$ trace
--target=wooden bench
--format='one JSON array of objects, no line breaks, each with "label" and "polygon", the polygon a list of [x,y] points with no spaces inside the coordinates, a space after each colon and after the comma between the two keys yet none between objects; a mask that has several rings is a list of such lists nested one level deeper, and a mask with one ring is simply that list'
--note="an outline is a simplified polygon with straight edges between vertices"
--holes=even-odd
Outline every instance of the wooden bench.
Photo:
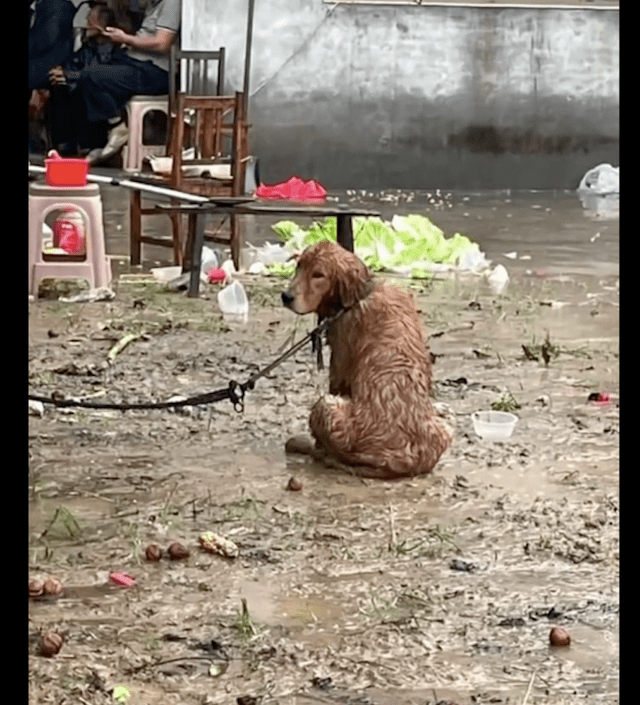
[{"label": "wooden bench", "polygon": [[205,239],[205,218],[207,213],[238,215],[299,217],[317,218],[322,217],[337,217],[337,241],[351,252],[354,248],[352,218],[356,216],[379,217],[379,212],[351,207],[346,204],[321,205],[283,201],[268,201],[238,197],[215,197],[202,204],[158,204],[153,210],[157,213],[188,215],[188,228],[183,267],[183,272],[190,272],[188,297],[197,297],[199,292],[201,261],[201,254]]}]

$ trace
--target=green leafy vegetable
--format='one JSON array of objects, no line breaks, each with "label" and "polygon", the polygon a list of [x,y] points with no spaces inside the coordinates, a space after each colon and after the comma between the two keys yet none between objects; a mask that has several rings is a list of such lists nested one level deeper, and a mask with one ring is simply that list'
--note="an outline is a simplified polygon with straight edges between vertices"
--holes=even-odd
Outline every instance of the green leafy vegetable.
[{"label": "green leafy vegetable", "polygon": [[[469,261],[485,262],[478,245],[459,233],[447,238],[442,230],[423,215],[414,214],[405,216],[395,215],[390,223],[377,217],[357,217],[353,219],[355,251],[368,266],[375,270],[399,270],[424,274],[428,272],[431,265],[455,265],[461,262],[466,266]],[[281,221],[272,227],[290,252],[302,250],[311,245],[324,240],[337,241],[337,221],[335,217],[328,217],[320,222],[314,222],[306,230],[291,221]],[[273,265],[268,268],[271,273],[288,277],[295,267],[292,262],[286,269]]]}]

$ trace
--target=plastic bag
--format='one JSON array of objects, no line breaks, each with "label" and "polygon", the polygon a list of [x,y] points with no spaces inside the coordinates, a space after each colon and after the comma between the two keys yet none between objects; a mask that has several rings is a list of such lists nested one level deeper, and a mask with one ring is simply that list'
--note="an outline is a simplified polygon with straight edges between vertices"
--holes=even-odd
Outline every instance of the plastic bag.
[{"label": "plastic bag", "polygon": [[583,177],[578,187],[578,191],[584,191],[602,195],[615,193],[619,193],[620,187],[620,171],[619,167],[616,168],[609,164],[601,164],[588,171]]}]

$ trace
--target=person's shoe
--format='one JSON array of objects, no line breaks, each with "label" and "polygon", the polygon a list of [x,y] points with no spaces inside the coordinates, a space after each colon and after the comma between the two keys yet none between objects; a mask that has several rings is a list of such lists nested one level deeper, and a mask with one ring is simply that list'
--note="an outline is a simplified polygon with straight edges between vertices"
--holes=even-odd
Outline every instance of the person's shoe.
[{"label": "person's shoe", "polygon": [[122,121],[109,132],[108,140],[102,151],[101,158],[105,159],[114,155],[127,143],[129,134],[127,125]]},{"label": "person's shoe", "polygon": [[85,158],[88,160],[89,164],[94,164],[102,160],[103,158],[102,156],[103,148],[95,148],[90,150],[87,154]]}]

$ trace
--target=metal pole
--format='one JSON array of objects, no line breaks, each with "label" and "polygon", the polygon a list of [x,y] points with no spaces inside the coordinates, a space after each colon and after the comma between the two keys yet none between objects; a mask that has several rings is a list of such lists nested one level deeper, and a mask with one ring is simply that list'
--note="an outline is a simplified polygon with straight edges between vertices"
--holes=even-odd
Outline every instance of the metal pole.
[{"label": "metal pole", "polygon": [[[210,199],[206,197],[187,193],[173,189],[154,186],[149,184],[123,179],[109,177],[92,174],[87,174],[87,181],[114,185],[176,199],[193,203],[209,203]],[[35,174],[44,174],[47,168],[29,164],[29,172]]]},{"label": "metal pole", "polygon": [[251,64],[252,42],[253,29],[254,7],[255,0],[249,0],[248,10],[245,55],[245,65],[243,91],[245,99],[245,111],[247,118],[249,111],[249,89]]}]

